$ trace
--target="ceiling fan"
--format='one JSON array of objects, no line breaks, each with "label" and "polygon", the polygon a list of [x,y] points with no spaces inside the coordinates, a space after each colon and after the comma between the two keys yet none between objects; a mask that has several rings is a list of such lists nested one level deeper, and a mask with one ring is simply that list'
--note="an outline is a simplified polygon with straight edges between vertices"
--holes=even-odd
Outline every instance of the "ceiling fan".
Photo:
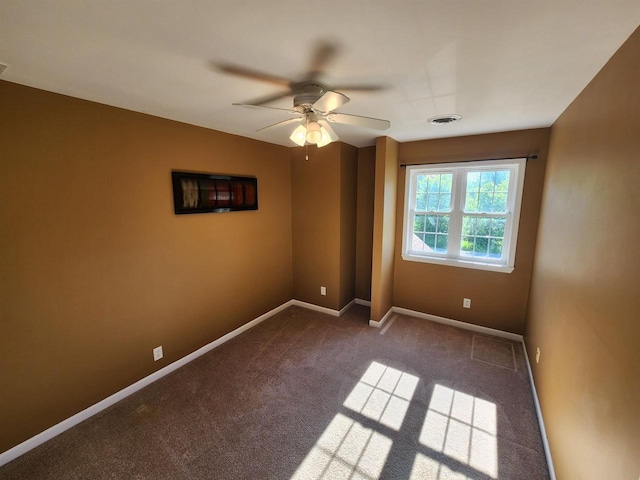
[{"label": "ceiling fan", "polygon": [[[324,71],[328,62],[337,54],[337,46],[322,42],[315,49],[307,72],[300,81],[291,80],[238,66],[227,64],[214,64],[222,72],[278,85],[286,88],[286,90],[244,103],[233,103],[235,105],[284,111],[296,116],[258,130],[262,131],[276,127],[298,123],[297,127],[289,138],[301,147],[308,143],[321,147],[339,139],[337,135],[328,123],[338,123],[386,131],[391,126],[388,120],[334,112],[351,99],[336,90],[378,91],[385,87],[377,85],[354,85],[329,88],[320,83],[318,79]],[[288,96],[293,96],[293,109],[288,109],[266,106],[265,104]]]}]

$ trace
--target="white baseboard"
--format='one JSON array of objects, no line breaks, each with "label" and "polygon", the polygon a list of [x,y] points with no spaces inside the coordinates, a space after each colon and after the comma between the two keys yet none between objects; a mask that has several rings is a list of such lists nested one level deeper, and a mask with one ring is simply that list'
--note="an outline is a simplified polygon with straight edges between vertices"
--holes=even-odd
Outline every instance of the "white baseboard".
[{"label": "white baseboard", "polygon": [[353,299],[347,304],[339,311],[338,316],[340,316],[348,310],[351,306],[355,304],[355,299]]},{"label": "white baseboard", "polygon": [[302,301],[294,299],[290,301],[292,305],[302,307],[307,309],[334,316],[339,317],[341,313],[337,310]]},{"label": "white baseboard", "polygon": [[369,307],[371,306],[371,302],[367,300],[356,298],[355,301],[356,304],[360,305],[369,306]]},{"label": "white baseboard", "polygon": [[338,317],[340,316],[353,305],[356,301],[355,299],[350,302],[346,305],[340,310],[337,310],[298,300],[294,299],[290,300],[289,304],[292,305],[298,306],[330,315]]},{"label": "white baseboard", "polygon": [[550,447],[548,439],[537,392],[525,343],[523,339],[522,345],[529,376],[539,426],[542,438],[545,455],[550,475],[551,480],[556,480],[555,472],[551,455]]},{"label": "white baseboard", "polygon": [[372,319],[369,320],[369,326],[380,328],[383,326],[384,322],[388,320],[389,317],[393,314],[394,310],[395,307],[391,307],[388,311],[379,322]]},{"label": "white baseboard", "polygon": [[154,382],[208,352],[255,326],[270,317],[292,305],[299,304],[294,300],[290,300],[206,345],[123,389],[53,426],[0,454],[0,467],[69,429]]},{"label": "white baseboard", "polygon": [[500,337],[519,342],[523,342],[523,336],[518,334],[473,324],[461,321],[424,313],[400,307],[392,307],[394,312],[405,315],[428,320],[439,323],[489,335]]}]

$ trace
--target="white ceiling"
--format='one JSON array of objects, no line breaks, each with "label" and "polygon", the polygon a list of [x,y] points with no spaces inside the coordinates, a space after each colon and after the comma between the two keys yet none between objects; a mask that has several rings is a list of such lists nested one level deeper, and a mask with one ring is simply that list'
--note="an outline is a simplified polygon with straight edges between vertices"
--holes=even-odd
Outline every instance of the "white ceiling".
[{"label": "white ceiling", "polygon": [[[320,79],[325,85],[382,84],[389,88],[375,92],[345,92],[352,100],[338,112],[389,119],[392,127],[383,134],[404,141],[550,126],[640,23],[640,1],[588,0],[430,0],[320,0],[216,0],[0,0],[0,63],[9,64],[0,79],[291,147],[291,125],[256,133],[257,129],[290,117],[286,112],[231,106],[232,102],[244,102],[280,91],[278,86],[225,74],[212,67],[212,63],[228,63],[293,79],[304,75],[315,47],[322,41],[340,46],[339,52]],[[373,144],[380,132],[351,126],[332,124],[342,140],[357,147]],[[446,126],[432,126],[425,121],[430,116],[454,112],[463,116],[462,122]],[[290,108],[293,100],[289,97],[269,105]]]}]

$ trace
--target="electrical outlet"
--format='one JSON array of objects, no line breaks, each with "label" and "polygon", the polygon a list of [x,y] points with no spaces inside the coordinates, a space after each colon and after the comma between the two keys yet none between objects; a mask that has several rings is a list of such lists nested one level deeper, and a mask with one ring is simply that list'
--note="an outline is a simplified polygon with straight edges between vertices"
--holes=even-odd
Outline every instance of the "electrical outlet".
[{"label": "electrical outlet", "polygon": [[326,296],[326,288],[325,286],[321,286],[320,291],[322,296]]},{"label": "electrical outlet", "polygon": [[463,301],[463,308],[471,309],[471,299],[467,298],[464,298]]},{"label": "electrical outlet", "polygon": [[162,346],[160,346],[153,349],[153,355],[154,361],[157,361],[163,358],[163,351]]},{"label": "electrical outlet", "polygon": [[536,363],[539,363],[540,355],[540,350],[539,346],[536,350]]}]

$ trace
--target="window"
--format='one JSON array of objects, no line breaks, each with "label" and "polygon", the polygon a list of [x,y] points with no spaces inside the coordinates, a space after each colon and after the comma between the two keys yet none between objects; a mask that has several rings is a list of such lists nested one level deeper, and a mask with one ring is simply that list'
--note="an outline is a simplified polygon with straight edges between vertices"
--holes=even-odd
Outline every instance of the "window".
[{"label": "window", "polygon": [[407,166],[406,176],[404,224],[402,256],[404,260],[427,262],[505,272],[513,271],[525,166],[525,159],[502,160],[414,166]]}]

